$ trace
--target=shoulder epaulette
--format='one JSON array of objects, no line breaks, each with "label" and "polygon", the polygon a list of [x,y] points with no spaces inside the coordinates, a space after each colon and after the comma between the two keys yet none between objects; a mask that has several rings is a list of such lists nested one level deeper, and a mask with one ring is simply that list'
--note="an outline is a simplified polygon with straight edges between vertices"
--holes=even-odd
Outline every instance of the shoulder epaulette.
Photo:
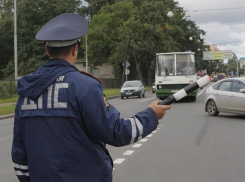
[{"label": "shoulder epaulette", "polygon": [[96,77],[84,71],[78,71],[81,73],[91,77],[95,79],[101,83],[102,83],[102,81]]}]

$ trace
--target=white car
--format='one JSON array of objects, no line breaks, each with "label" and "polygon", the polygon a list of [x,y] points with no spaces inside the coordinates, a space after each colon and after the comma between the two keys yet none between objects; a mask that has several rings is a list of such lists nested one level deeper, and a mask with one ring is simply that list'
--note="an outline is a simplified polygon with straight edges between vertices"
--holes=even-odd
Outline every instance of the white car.
[{"label": "white car", "polygon": [[137,96],[140,98],[141,96],[144,97],[145,97],[145,90],[144,86],[140,80],[131,80],[133,81],[128,81],[124,82],[123,86],[122,87],[120,92],[121,98],[122,100],[125,96],[126,98],[130,97]]},{"label": "white car", "polygon": [[209,87],[208,87],[206,91],[205,102],[205,110],[209,115],[213,116],[217,116],[220,112],[238,114],[245,115],[245,77],[238,77],[236,78],[229,78],[218,81]]}]

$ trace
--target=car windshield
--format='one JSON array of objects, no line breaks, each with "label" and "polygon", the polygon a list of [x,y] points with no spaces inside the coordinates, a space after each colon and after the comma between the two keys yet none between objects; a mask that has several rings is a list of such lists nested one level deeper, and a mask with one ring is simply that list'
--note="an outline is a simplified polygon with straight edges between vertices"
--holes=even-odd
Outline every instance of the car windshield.
[{"label": "car windshield", "polygon": [[123,85],[123,87],[139,87],[139,82],[135,81],[131,81],[129,82],[125,82]]}]

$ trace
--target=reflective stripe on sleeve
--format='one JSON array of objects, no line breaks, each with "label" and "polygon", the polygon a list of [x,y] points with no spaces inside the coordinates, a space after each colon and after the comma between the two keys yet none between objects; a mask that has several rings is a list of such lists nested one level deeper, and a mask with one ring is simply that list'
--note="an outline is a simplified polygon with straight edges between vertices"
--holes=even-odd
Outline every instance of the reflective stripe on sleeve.
[{"label": "reflective stripe on sleeve", "polygon": [[132,133],[132,137],[130,143],[131,144],[135,142],[136,142],[135,140],[137,136],[137,127],[139,131],[139,135],[137,141],[139,140],[142,139],[143,131],[143,127],[141,123],[138,118],[134,117],[132,118],[127,118],[129,119],[131,123]]},{"label": "reflective stripe on sleeve", "polygon": [[17,176],[29,176],[29,172],[24,173],[20,171],[17,171],[15,172]]},{"label": "reflective stripe on sleeve", "polygon": [[28,165],[21,165],[14,163],[13,164],[14,168],[20,169],[23,170],[28,170],[28,168],[29,170]]},{"label": "reflective stripe on sleeve", "polygon": [[14,163],[13,162],[13,166],[15,170],[16,175],[19,176],[28,176],[29,178],[29,171],[28,173],[29,168],[28,165],[21,165]]},{"label": "reflective stripe on sleeve", "polygon": [[143,131],[143,127],[141,123],[138,119],[138,118],[135,117],[136,124],[139,130],[140,136],[139,134],[138,140],[141,140],[142,139]]},{"label": "reflective stripe on sleeve", "polygon": [[132,135],[130,144],[134,143],[137,133],[136,129],[136,125],[134,119],[135,118],[127,118],[131,121]]}]

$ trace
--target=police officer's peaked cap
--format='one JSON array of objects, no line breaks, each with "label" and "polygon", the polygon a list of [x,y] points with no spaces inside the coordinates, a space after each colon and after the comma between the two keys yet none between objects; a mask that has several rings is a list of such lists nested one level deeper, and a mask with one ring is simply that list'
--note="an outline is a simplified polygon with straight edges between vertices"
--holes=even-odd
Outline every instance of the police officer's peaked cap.
[{"label": "police officer's peaked cap", "polygon": [[79,38],[83,37],[87,33],[89,28],[87,20],[81,16],[77,14],[71,13],[67,13],[58,16],[52,19],[48,22],[40,29],[36,35],[36,40],[43,41],[45,41],[47,46],[54,47],[63,47],[75,44],[79,41]]}]

